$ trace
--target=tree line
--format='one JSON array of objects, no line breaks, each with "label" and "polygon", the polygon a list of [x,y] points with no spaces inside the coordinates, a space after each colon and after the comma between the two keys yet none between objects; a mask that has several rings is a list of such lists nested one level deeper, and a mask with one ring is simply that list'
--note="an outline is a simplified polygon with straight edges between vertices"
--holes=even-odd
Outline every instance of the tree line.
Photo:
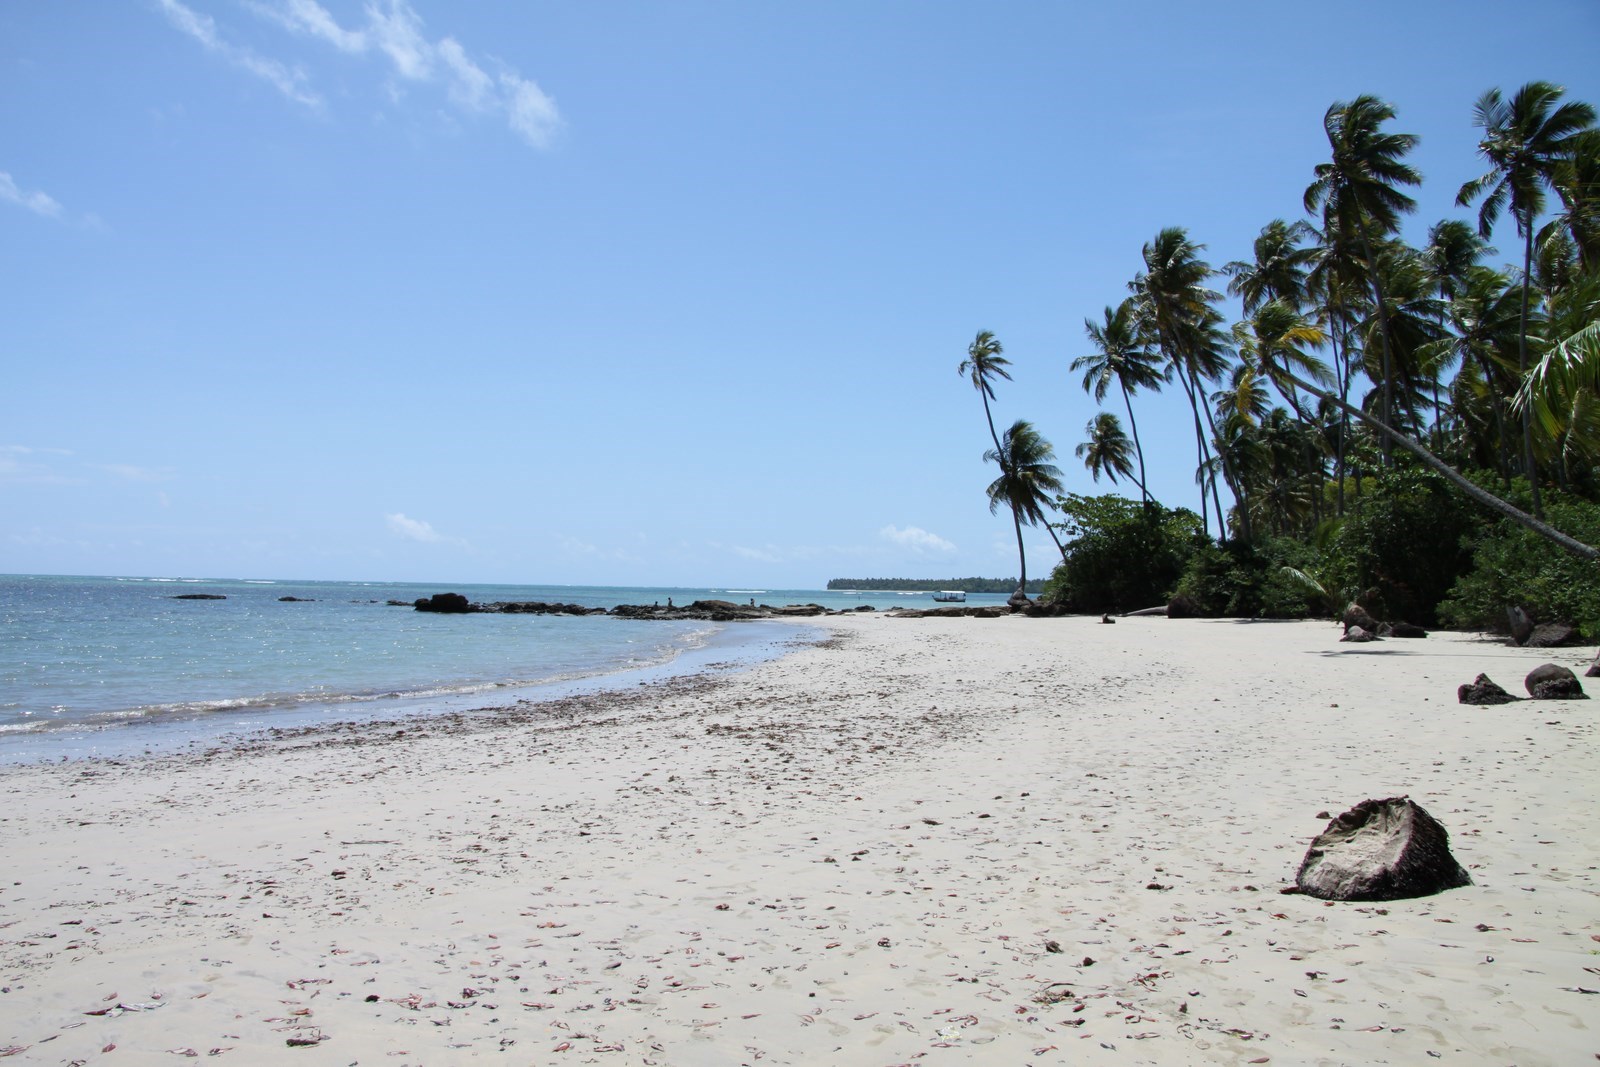
[{"label": "tree line", "polygon": [[[1069,364],[1095,402],[1117,401],[1091,418],[1074,453],[1095,480],[1125,481],[1140,492],[1139,520],[1151,524],[1173,515],[1150,496],[1137,415],[1140,397],[1175,386],[1192,414],[1198,535],[1246,554],[1279,539],[1324,545],[1363,503],[1416,475],[1474,503],[1478,537],[1500,522],[1590,565],[1600,558],[1584,510],[1600,499],[1595,460],[1600,456],[1600,138],[1594,107],[1536,80],[1507,95],[1494,88],[1472,110],[1485,171],[1456,188],[1453,202],[1476,218],[1440,220],[1417,248],[1399,236],[1423,177],[1407,161],[1419,138],[1396,130],[1397,109],[1372,95],[1333,104],[1322,118],[1329,156],[1314,167],[1302,197],[1306,218],[1269,220],[1254,239],[1251,258],[1214,267],[1184,227],[1168,227],[1145,244],[1124,298],[1084,324],[1088,349]],[[1012,515],[1022,580],[1027,579],[1022,527],[1043,524],[1067,563],[1086,530],[1083,498],[1066,495],[1052,445],[1025,419],[998,433],[991,408],[997,382],[1012,379],[998,338],[978,332],[958,369],[981,395],[997,477],[986,489],[991,510]],[[1492,239],[1515,231],[1517,265],[1491,266]],[[1223,312],[1223,287],[1243,312],[1231,325]]]}]

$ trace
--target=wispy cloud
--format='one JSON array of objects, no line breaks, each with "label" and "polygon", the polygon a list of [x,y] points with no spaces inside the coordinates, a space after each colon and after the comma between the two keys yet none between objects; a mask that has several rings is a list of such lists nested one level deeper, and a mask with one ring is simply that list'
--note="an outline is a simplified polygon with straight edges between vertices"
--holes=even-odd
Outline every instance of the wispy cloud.
[{"label": "wispy cloud", "polygon": [[157,482],[171,480],[175,475],[171,468],[149,468],[121,463],[117,464],[98,464],[98,468],[125,480],[135,482]]},{"label": "wispy cloud", "polygon": [[[348,55],[382,55],[400,83],[441,84],[449,101],[459,110],[473,114],[501,114],[511,130],[534,148],[547,148],[563,123],[555,102],[537,83],[500,63],[475,59],[459,41],[448,35],[430,41],[420,15],[404,0],[370,0],[364,8],[365,24],[354,28],[344,27],[316,0],[254,0],[248,7],[286,29],[323,42]],[[403,96],[399,85],[391,85],[391,97]]]},{"label": "wispy cloud", "polygon": [[199,43],[207,50],[235,66],[269,83],[288,99],[315,109],[321,109],[322,99],[307,86],[307,78],[304,72],[267,57],[262,56],[247,47],[235,44],[222,38],[214,18],[193,10],[177,0],[158,0],[159,7],[174,27]]},{"label": "wispy cloud", "polygon": [[892,524],[882,528],[879,532],[880,538],[910,550],[918,555],[935,554],[947,554],[955,552],[957,548],[953,543],[935,534],[913,525],[902,529]]},{"label": "wispy cloud", "polygon": [[0,171],[0,200],[17,205],[39,215],[51,218],[59,218],[62,213],[62,205],[43,191],[25,191],[19,187],[8,172]]},{"label": "wispy cloud", "polygon": [[391,532],[400,537],[417,542],[431,544],[451,544],[459,546],[466,545],[462,539],[445,535],[436,530],[429,522],[411,518],[402,513],[392,513],[385,516],[387,524]]},{"label": "wispy cloud", "polygon": [[70,484],[73,480],[52,466],[52,459],[73,455],[70,451],[53,448],[37,448],[20,445],[2,445],[0,449],[0,484],[22,485]]}]

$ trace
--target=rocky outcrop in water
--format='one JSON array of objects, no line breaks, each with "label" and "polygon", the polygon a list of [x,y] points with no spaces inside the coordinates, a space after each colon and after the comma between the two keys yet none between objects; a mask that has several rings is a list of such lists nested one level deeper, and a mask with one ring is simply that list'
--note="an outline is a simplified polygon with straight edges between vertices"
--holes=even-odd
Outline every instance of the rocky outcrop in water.
[{"label": "rocky outcrop in water", "polygon": [[846,611],[833,611],[816,604],[775,606],[750,604],[742,605],[722,600],[700,600],[685,606],[655,603],[646,605],[620,604],[611,609],[567,603],[537,601],[472,603],[463,595],[455,593],[441,593],[409,603],[401,601],[388,601],[393,606],[413,606],[418,611],[437,613],[525,614],[575,616],[608,615],[626,619],[668,621],[710,621],[723,622],[849,614],[875,611],[871,605],[861,605]]}]

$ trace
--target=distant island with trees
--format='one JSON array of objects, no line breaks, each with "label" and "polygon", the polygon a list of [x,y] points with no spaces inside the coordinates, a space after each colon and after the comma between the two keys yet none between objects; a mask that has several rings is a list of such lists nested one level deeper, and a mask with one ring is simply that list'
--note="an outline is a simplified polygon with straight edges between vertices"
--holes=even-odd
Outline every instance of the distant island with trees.
[{"label": "distant island with trees", "polygon": [[[932,580],[928,579],[874,578],[838,578],[829,580],[825,589],[832,590],[938,591],[943,590],[960,590],[976,593],[993,593],[1010,594],[1017,589],[1017,580],[968,577]],[[1032,594],[1042,593],[1044,584],[1042,580],[1030,580],[1026,585],[1027,592]]]}]

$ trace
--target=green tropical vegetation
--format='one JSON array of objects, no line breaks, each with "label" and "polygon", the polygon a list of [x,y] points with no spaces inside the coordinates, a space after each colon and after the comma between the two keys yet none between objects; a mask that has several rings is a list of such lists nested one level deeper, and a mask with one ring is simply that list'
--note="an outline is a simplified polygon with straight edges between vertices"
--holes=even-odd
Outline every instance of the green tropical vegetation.
[{"label": "green tropical vegetation", "polygon": [[[1450,203],[1477,218],[1439,220],[1419,248],[1405,242],[1402,222],[1418,211],[1425,179],[1407,160],[1419,139],[1401,129],[1397,107],[1370,94],[1332,104],[1322,117],[1328,156],[1313,167],[1302,197],[1305,219],[1269,219],[1251,244],[1252,257],[1213,268],[1202,244],[1180,225],[1163,228],[1142,249],[1125,298],[1084,322],[1086,342],[1067,356],[1070,371],[1097,404],[1116,403],[1091,417],[1074,452],[1091,479],[1137,488],[1137,499],[1067,493],[1047,442],[1024,420],[997,434],[992,409],[995,381],[1013,379],[993,333],[979,333],[959,369],[981,394],[998,477],[986,488],[991,510],[1011,513],[1025,579],[1022,527],[1036,523],[1051,531],[1063,557],[1044,586],[1043,601],[1068,611],[1123,611],[1169,602],[1195,614],[1291,617],[1331,613],[1358,596],[1383,618],[1472,628],[1502,625],[1511,603],[1600,639],[1600,184],[1600,138],[1594,107],[1541,80],[1507,93],[1491,88],[1470,111],[1484,173],[1452,188]],[[1179,456],[1148,456],[1137,418],[1142,397],[1177,386],[1192,422],[1197,511],[1156,501],[1148,492],[1147,464],[1184,463]],[[1517,262],[1494,266],[1496,227],[1508,215],[1515,227]]]}]

